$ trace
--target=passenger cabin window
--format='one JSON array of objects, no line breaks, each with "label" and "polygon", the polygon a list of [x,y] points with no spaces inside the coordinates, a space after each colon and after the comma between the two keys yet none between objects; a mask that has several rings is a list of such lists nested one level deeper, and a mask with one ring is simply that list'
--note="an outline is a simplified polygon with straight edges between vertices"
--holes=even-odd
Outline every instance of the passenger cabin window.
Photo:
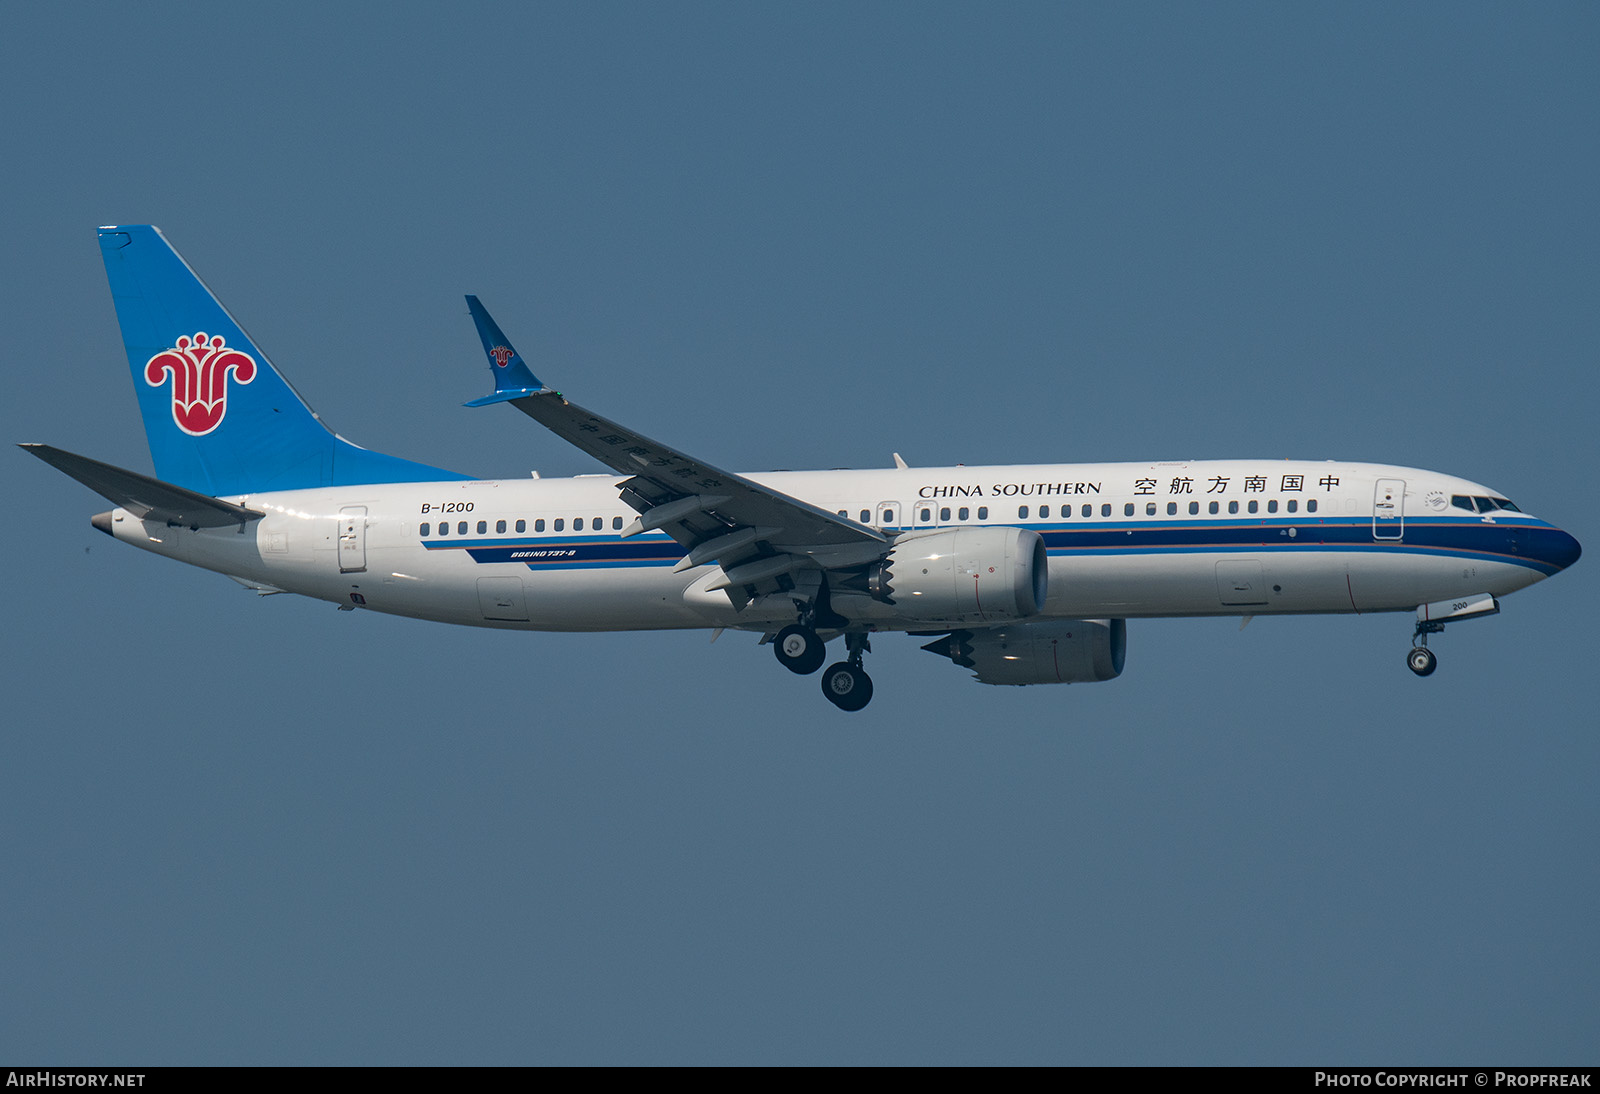
[{"label": "passenger cabin window", "polygon": [[1197,501],[1190,501],[1188,507],[1188,513],[1191,515],[1198,515],[1200,508],[1200,503]]},{"label": "passenger cabin window", "polygon": [[441,536],[448,536],[450,527],[449,522],[440,522],[438,528],[438,534]]},{"label": "passenger cabin window", "polygon": [[600,531],[604,529],[604,521],[603,517],[594,517],[591,523],[592,530],[596,531]]},{"label": "passenger cabin window", "polygon": [[1176,502],[1168,502],[1166,511],[1168,516],[1176,515],[1178,512],[1178,506]]},{"label": "passenger cabin window", "polygon": [[477,534],[482,535],[487,534],[487,521],[479,521],[476,528]]},{"label": "passenger cabin window", "polygon": [[860,513],[859,523],[866,524],[870,524],[870,511],[863,508]]},{"label": "passenger cabin window", "polygon": [[612,520],[612,529],[620,531],[623,526],[623,520],[621,516],[614,516]]},{"label": "passenger cabin window", "polygon": [[507,529],[507,522],[504,520],[498,520],[496,523],[496,534],[505,533]]},{"label": "passenger cabin window", "polygon": [[1278,512],[1278,501],[1274,499],[1267,502],[1267,512],[1270,514]]},{"label": "passenger cabin window", "polygon": [[[1048,518],[1050,515],[1051,507],[1047,505],[1039,507],[1039,516],[1042,518]],[[1063,506],[1062,511],[1062,516],[1066,517],[1070,515],[1070,506]]]},{"label": "passenger cabin window", "polygon": [[1157,514],[1157,505],[1153,502],[1148,502],[1146,505],[1146,516],[1152,516]]},{"label": "passenger cabin window", "polygon": [[526,521],[521,519],[520,519],[515,522],[515,531],[518,533],[524,533],[526,530]]},{"label": "passenger cabin window", "polygon": [[466,535],[468,532],[468,522],[462,521],[457,524],[457,532],[461,535]]},{"label": "passenger cabin window", "polygon": [[977,517],[980,521],[988,519],[988,507],[979,507],[977,511]]},{"label": "passenger cabin window", "polygon": [[1290,499],[1287,503],[1286,508],[1289,513],[1294,513],[1298,511],[1298,501],[1295,499]]},{"label": "passenger cabin window", "polygon": [[421,537],[429,537],[431,530],[431,524],[426,522],[420,524],[419,533]]},{"label": "passenger cabin window", "polygon": [[1135,509],[1135,505],[1131,502],[1124,505],[1124,515],[1130,517],[1134,515]]},{"label": "passenger cabin window", "polygon": [[1214,515],[1219,514],[1219,504],[1216,500],[1209,503],[1208,510],[1209,514]]},{"label": "passenger cabin window", "polygon": [[1259,512],[1259,501],[1253,499],[1248,502],[1248,511],[1252,514]]},{"label": "passenger cabin window", "polygon": [[534,527],[536,532],[543,533],[546,528],[546,521],[542,518],[536,518]]},{"label": "passenger cabin window", "polygon": [[573,522],[573,527],[574,531],[582,531],[584,527],[584,518],[575,518]]},{"label": "passenger cabin window", "polygon": [[932,516],[932,509],[929,507],[922,507],[919,511],[919,522],[925,524],[931,522]]},{"label": "passenger cabin window", "polygon": [[564,530],[565,523],[564,518],[556,518],[553,522],[553,531],[560,532]]},{"label": "passenger cabin window", "polygon": [[1101,517],[1110,517],[1112,510],[1112,506],[1108,503],[1104,503],[1101,508]]},{"label": "passenger cabin window", "polygon": [[1085,503],[1081,508],[1081,516],[1084,518],[1092,517],[1093,509],[1092,505]]},{"label": "passenger cabin window", "polygon": [[965,521],[969,519],[970,511],[969,507],[960,507],[958,511],[958,519],[961,521]]},{"label": "passenger cabin window", "polygon": [[1018,508],[1018,519],[1027,519],[1029,515],[1029,507],[1025,505]]},{"label": "passenger cabin window", "polygon": [[1236,501],[1230,501],[1228,507],[1228,512],[1231,514],[1237,514],[1239,510],[1239,503]]},{"label": "passenger cabin window", "polygon": [[940,519],[941,523],[948,522],[951,520],[952,512],[949,507],[941,507],[940,512]]},{"label": "passenger cabin window", "polygon": [[1315,513],[1318,509],[1318,501],[1315,499],[1308,499],[1306,503],[1306,511],[1309,513]]}]

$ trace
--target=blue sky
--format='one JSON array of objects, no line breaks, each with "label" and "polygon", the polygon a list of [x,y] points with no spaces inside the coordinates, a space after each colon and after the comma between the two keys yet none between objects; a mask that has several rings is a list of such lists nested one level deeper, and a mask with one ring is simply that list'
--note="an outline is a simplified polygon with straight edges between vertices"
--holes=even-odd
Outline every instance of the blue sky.
[{"label": "blue sky", "polygon": [[[890,636],[874,644],[876,699],[865,716],[843,717],[744,635],[500,635],[272,598],[109,542],[87,525],[99,498],[14,451],[0,775],[0,1059],[44,1063],[1567,1063],[1591,1059],[1600,1012],[1600,953],[1591,559],[1435,641],[1441,670],[1425,682],[1405,671],[1406,616],[1132,622],[1127,672],[1107,685],[994,689]],[[1294,456],[1416,464],[1484,482],[1593,545],[1599,309],[1600,15],[1592,5],[340,5],[206,6],[36,5],[11,11],[0,51],[5,161],[3,434],[150,469],[92,228],[156,222],[326,420],[358,444],[481,475],[574,474],[600,469],[509,409],[462,410],[487,382],[461,293],[478,293],[541,376],[600,412],[731,468],[1094,460]]]}]

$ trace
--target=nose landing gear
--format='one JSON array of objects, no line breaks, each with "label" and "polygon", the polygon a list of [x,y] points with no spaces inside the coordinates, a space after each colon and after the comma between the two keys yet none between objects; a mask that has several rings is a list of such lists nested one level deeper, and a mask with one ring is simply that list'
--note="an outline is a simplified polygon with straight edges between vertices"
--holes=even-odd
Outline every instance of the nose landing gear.
[{"label": "nose landing gear", "polygon": [[1431,675],[1437,667],[1437,657],[1427,646],[1428,635],[1442,632],[1447,621],[1456,622],[1498,614],[1500,608],[1497,600],[1490,594],[1475,594],[1446,601],[1434,602],[1418,606],[1412,647],[1407,656],[1408,667],[1419,677]]},{"label": "nose landing gear", "polygon": [[1437,656],[1426,647],[1428,634],[1443,632],[1444,623],[1423,618],[1419,615],[1413,635],[1413,645],[1407,656],[1407,664],[1411,671],[1421,678],[1431,675],[1437,667]]},{"label": "nose landing gear", "polygon": [[1433,673],[1437,666],[1437,656],[1424,645],[1416,645],[1409,652],[1407,656],[1408,667],[1419,677],[1424,677]]}]

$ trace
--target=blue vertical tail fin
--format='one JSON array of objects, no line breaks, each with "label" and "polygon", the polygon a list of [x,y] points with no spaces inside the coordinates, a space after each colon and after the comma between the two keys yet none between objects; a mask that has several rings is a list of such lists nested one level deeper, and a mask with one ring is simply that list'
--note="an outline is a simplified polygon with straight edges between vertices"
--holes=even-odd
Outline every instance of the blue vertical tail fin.
[{"label": "blue vertical tail fin", "polygon": [[306,404],[157,229],[149,225],[100,227],[99,240],[157,476],[164,481],[215,496],[369,483],[454,480],[469,477],[363,449],[335,435]]}]

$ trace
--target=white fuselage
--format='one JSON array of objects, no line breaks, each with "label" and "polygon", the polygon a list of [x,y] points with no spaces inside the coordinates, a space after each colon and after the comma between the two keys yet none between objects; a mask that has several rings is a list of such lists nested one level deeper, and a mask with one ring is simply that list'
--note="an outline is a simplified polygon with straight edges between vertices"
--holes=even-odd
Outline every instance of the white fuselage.
[{"label": "white fuselage", "polygon": [[[1481,484],[1418,469],[1356,463],[1250,460],[752,473],[749,479],[905,540],[935,528],[1018,525],[1043,535],[1050,560],[1044,619],[1393,611],[1467,594],[1515,592],[1560,568],[1540,560],[1536,539],[1557,530],[1524,512],[1462,510],[1451,498],[1492,495]],[[267,515],[240,527],[190,530],[114,512],[111,534],[125,542],[236,578],[247,584],[400,615],[471,625],[561,631],[728,627],[769,630],[794,620],[794,604],[782,594],[761,598],[737,611],[726,593],[705,590],[720,573],[714,563],[674,573],[684,550],[659,531],[623,539],[619,532],[637,515],[618,499],[618,477],[381,484],[257,494],[231,499]],[[861,595],[835,594],[834,608],[857,625],[884,630],[930,630],[941,621],[908,617],[903,607]]]}]

